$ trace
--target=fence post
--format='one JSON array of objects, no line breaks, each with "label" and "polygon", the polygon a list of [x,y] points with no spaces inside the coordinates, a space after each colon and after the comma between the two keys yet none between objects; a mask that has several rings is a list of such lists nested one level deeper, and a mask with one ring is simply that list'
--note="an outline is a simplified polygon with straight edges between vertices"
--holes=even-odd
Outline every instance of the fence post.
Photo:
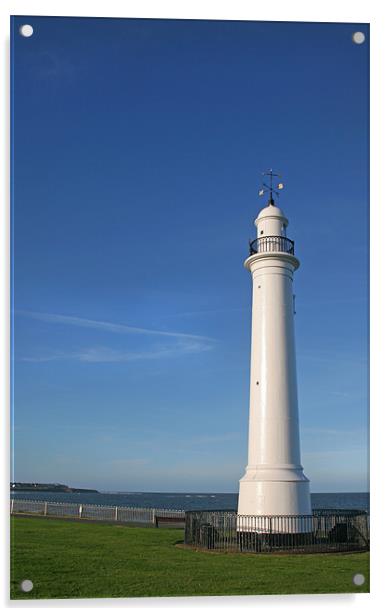
[{"label": "fence post", "polygon": [[14,499],[11,499],[11,508],[10,513],[13,514],[14,504]]},{"label": "fence post", "polygon": [[82,504],[80,505],[79,506],[79,518],[83,517],[82,516],[82,512],[83,508]]},{"label": "fence post", "polygon": [[152,510],[152,522],[154,526],[156,523],[156,510],[154,507]]},{"label": "fence post", "polygon": [[116,505],[115,510],[115,521],[118,521],[118,508]]},{"label": "fence post", "polygon": [[47,513],[47,507],[48,503],[46,501],[44,504],[44,514],[46,517]]}]

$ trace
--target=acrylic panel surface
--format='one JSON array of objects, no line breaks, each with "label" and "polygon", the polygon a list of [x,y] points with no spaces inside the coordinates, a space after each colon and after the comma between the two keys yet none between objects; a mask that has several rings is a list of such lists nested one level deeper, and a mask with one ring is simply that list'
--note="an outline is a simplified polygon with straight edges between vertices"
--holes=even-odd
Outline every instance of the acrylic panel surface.
[{"label": "acrylic panel surface", "polygon": [[[368,169],[369,25],[341,24],[47,17],[18,16],[11,19],[12,411],[12,533],[11,592],[14,599],[352,592],[369,591],[368,550],[357,550],[366,534],[362,517],[352,526],[351,510],[368,511]],[[285,335],[278,333],[279,300],[275,299],[275,311],[258,310],[251,318],[251,279],[242,265],[249,255],[248,238],[258,240],[253,222],[268,196],[259,197],[265,169],[277,169],[283,188],[276,200],[290,221],[289,236],[301,265],[294,278],[292,315],[292,287],[286,287],[286,322],[291,320],[291,351],[289,367],[291,399],[295,399],[297,377],[299,420],[289,442],[301,447],[301,460],[310,483],[312,510],[341,509],[347,515],[315,530],[310,523],[293,525],[291,549],[310,531],[321,544],[352,546],[352,554],[280,554],[239,554],[247,538],[237,521],[225,531],[208,522],[196,541],[206,549],[183,547],[186,510],[237,510],[239,482],[247,463],[249,392],[259,381],[253,349],[268,334],[277,340],[267,376],[273,389],[285,380],[279,363],[289,348]],[[215,557],[209,551],[224,531],[233,549]],[[266,442],[250,444],[250,458],[263,464]],[[271,451],[279,461],[283,448],[268,420]],[[277,487],[262,492],[266,503],[281,502],[282,492]],[[290,415],[283,401],[273,398],[282,426]],[[257,525],[264,550],[275,545]],[[298,512],[310,511],[308,494]],[[258,334],[251,348],[251,320]],[[288,461],[300,459],[288,450]]]}]

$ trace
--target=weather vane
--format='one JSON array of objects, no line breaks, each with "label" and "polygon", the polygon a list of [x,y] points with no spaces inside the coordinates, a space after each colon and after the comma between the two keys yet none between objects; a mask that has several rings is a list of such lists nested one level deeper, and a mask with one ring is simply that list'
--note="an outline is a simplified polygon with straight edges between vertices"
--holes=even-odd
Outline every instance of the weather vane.
[{"label": "weather vane", "polygon": [[274,173],[272,168],[267,171],[262,173],[263,176],[269,176],[270,180],[270,184],[269,186],[263,181],[263,187],[259,191],[259,196],[263,196],[268,190],[270,194],[269,204],[274,205],[273,193],[279,197],[279,191],[284,188],[284,183],[279,182],[274,189],[273,182],[274,182],[273,178],[276,177],[278,178],[281,177],[280,174]]}]

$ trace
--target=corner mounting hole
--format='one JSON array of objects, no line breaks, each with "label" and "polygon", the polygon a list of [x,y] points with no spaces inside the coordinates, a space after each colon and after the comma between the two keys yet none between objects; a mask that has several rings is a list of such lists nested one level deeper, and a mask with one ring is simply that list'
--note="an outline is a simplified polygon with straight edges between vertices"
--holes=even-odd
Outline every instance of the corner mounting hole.
[{"label": "corner mounting hole", "polygon": [[355,574],[353,578],[353,582],[356,586],[360,586],[364,584],[365,580],[364,574],[358,573],[356,574]]},{"label": "corner mounting hole", "polygon": [[26,37],[31,37],[33,33],[33,27],[29,24],[23,24],[19,29],[21,36]]},{"label": "corner mounting hole", "polygon": [[30,580],[27,579],[22,581],[20,586],[22,591],[25,592],[30,592],[33,588],[33,582]]},{"label": "corner mounting hole", "polygon": [[365,39],[366,38],[364,33],[360,31],[353,33],[352,38],[352,39],[354,43],[359,45],[363,43],[364,43]]}]

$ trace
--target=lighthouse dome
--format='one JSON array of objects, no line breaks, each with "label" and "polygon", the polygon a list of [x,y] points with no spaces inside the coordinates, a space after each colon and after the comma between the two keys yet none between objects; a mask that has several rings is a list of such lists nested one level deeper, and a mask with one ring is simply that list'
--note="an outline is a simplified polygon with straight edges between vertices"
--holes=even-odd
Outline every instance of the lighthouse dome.
[{"label": "lighthouse dome", "polygon": [[269,204],[260,211],[258,215],[257,220],[261,220],[263,218],[271,217],[280,218],[287,220],[284,214],[280,208],[272,204]]}]

